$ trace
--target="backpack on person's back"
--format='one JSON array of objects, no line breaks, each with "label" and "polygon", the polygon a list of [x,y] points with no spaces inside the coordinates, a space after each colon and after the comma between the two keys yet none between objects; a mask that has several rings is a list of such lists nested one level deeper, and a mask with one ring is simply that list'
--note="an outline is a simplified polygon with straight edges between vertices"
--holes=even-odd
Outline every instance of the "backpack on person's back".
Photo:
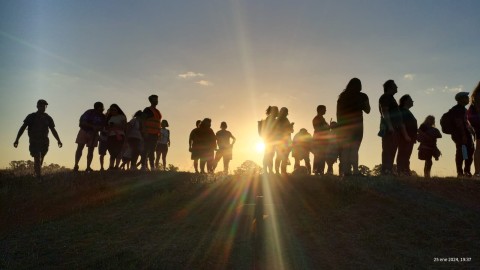
[{"label": "backpack on person's back", "polygon": [[441,128],[443,133],[448,134],[453,134],[455,129],[454,121],[454,117],[452,109],[450,109],[450,110],[443,114],[440,120],[440,122]]}]

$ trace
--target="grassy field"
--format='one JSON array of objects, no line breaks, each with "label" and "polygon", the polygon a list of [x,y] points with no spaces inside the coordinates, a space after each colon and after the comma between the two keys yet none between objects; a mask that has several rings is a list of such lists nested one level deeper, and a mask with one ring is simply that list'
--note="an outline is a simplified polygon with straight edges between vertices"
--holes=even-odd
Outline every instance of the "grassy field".
[{"label": "grassy field", "polygon": [[[3,173],[0,178],[0,269],[33,269],[37,268],[82,269],[427,269],[433,268],[480,269],[480,181],[464,179],[381,178],[377,177],[366,178],[251,176],[206,176],[187,173],[98,172],[77,174],[66,172],[46,176],[42,182],[28,176],[16,177]],[[263,195],[263,222],[254,220],[256,198]]]}]

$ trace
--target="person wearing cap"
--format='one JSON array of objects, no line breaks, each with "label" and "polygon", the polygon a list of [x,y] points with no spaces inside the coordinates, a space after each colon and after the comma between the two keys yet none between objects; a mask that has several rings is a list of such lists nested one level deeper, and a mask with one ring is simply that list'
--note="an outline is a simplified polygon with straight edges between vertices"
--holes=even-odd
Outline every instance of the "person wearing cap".
[{"label": "person wearing cap", "polygon": [[393,80],[388,80],[383,84],[384,94],[379,99],[379,108],[381,116],[381,126],[385,130],[381,130],[382,144],[382,164],[381,171],[382,175],[393,175],[393,165],[397,151],[399,137],[402,136],[405,142],[410,142],[411,140],[406,131],[405,126],[403,123],[401,113],[397,102],[394,97],[397,92],[398,87]]},{"label": "person wearing cap", "polygon": [[232,159],[232,154],[233,146],[236,141],[236,139],[230,131],[226,130],[228,126],[226,122],[221,122],[220,129],[216,134],[216,140],[218,147],[218,149],[215,155],[214,166],[214,170],[220,161],[223,157],[224,170],[224,174],[228,174],[229,168],[229,163]]},{"label": "person wearing cap", "polygon": [[[451,136],[456,146],[456,152],[455,159],[457,174],[458,177],[471,177],[471,165],[473,161],[473,157],[474,149],[472,132],[471,127],[467,120],[467,111],[465,106],[469,104],[469,92],[460,92],[455,95],[455,99],[457,103],[450,111],[453,122],[454,128]],[[465,161],[463,156],[462,148],[466,148],[467,152]]]},{"label": "person wearing cap", "polygon": [[98,143],[99,137],[99,131],[105,129],[106,118],[103,113],[104,109],[104,106],[102,102],[94,102],[94,108],[88,110],[83,113],[79,120],[79,125],[80,129],[77,135],[76,141],[77,145],[75,156],[75,160],[74,171],[79,171],[79,162],[81,158],[84,147],[87,146],[88,151],[87,154],[87,166],[86,171],[89,172],[93,171],[91,165],[93,158],[93,154],[94,150]]},{"label": "person wearing cap", "polygon": [[44,158],[48,151],[49,143],[48,133],[50,128],[60,148],[62,147],[62,143],[56,130],[53,119],[45,112],[48,104],[45,100],[41,99],[37,101],[37,111],[28,115],[25,119],[23,124],[20,128],[13,146],[17,148],[19,143],[19,139],[28,127],[29,144],[30,142],[29,148],[30,154],[34,159],[34,172],[36,177],[41,177],[41,168]]}]

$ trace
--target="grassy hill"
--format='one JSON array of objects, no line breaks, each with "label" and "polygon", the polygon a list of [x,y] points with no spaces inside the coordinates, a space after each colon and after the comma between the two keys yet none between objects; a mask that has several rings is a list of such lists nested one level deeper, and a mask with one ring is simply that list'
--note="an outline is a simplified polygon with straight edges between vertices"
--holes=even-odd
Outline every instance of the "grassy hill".
[{"label": "grassy hill", "polygon": [[[0,178],[0,269],[60,268],[65,269],[329,269],[412,269],[451,268],[480,269],[480,181],[464,179],[381,178],[377,177],[365,178],[252,176],[206,176],[187,173],[98,172],[77,174],[66,172],[46,176],[42,183],[31,177],[18,177],[2,174]],[[264,221],[254,222],[257,195],[263,195]],[[439,262],[450,257],[460,261]]]}]

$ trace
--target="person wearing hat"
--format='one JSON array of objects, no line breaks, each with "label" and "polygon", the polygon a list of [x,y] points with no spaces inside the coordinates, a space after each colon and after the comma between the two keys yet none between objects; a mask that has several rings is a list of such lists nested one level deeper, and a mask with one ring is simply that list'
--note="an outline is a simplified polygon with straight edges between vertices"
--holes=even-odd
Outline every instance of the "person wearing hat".
[{"label": "person wearing hat", "polygon": [[41,177],[41,168],[45,156],[48,151],[49,143],[48,133],[50,128],[60,148],[62,147],[62,143],[56,130],[53,119],[45,112],[48,104],[45,100],[41,99],[37,101],[37,111],[28,115],[25,119],[23,124],[20,128],[13,146],[17,148],[19,143],[19,139],[28,127],[29,144],[30,142],[29,148],[30,154],[34,159],[34,173],[36,177]]},{"label": "person wearing hat", "polygon": [[[469,104],[469,92],[460,92],[455,95],[455,99],[457,103],[450,111],[453,122],[454,128],[451,136],[456,146],[456,151],[455,160],[457,173],[458,177],[471,177],[471,167],[473,160],[474,147],[473,140],[473,136],[470,124],[468,123],[466,115],[467,113],[465,106]],[[465,157],[462,149],[462,148],[466,150]]]}]

